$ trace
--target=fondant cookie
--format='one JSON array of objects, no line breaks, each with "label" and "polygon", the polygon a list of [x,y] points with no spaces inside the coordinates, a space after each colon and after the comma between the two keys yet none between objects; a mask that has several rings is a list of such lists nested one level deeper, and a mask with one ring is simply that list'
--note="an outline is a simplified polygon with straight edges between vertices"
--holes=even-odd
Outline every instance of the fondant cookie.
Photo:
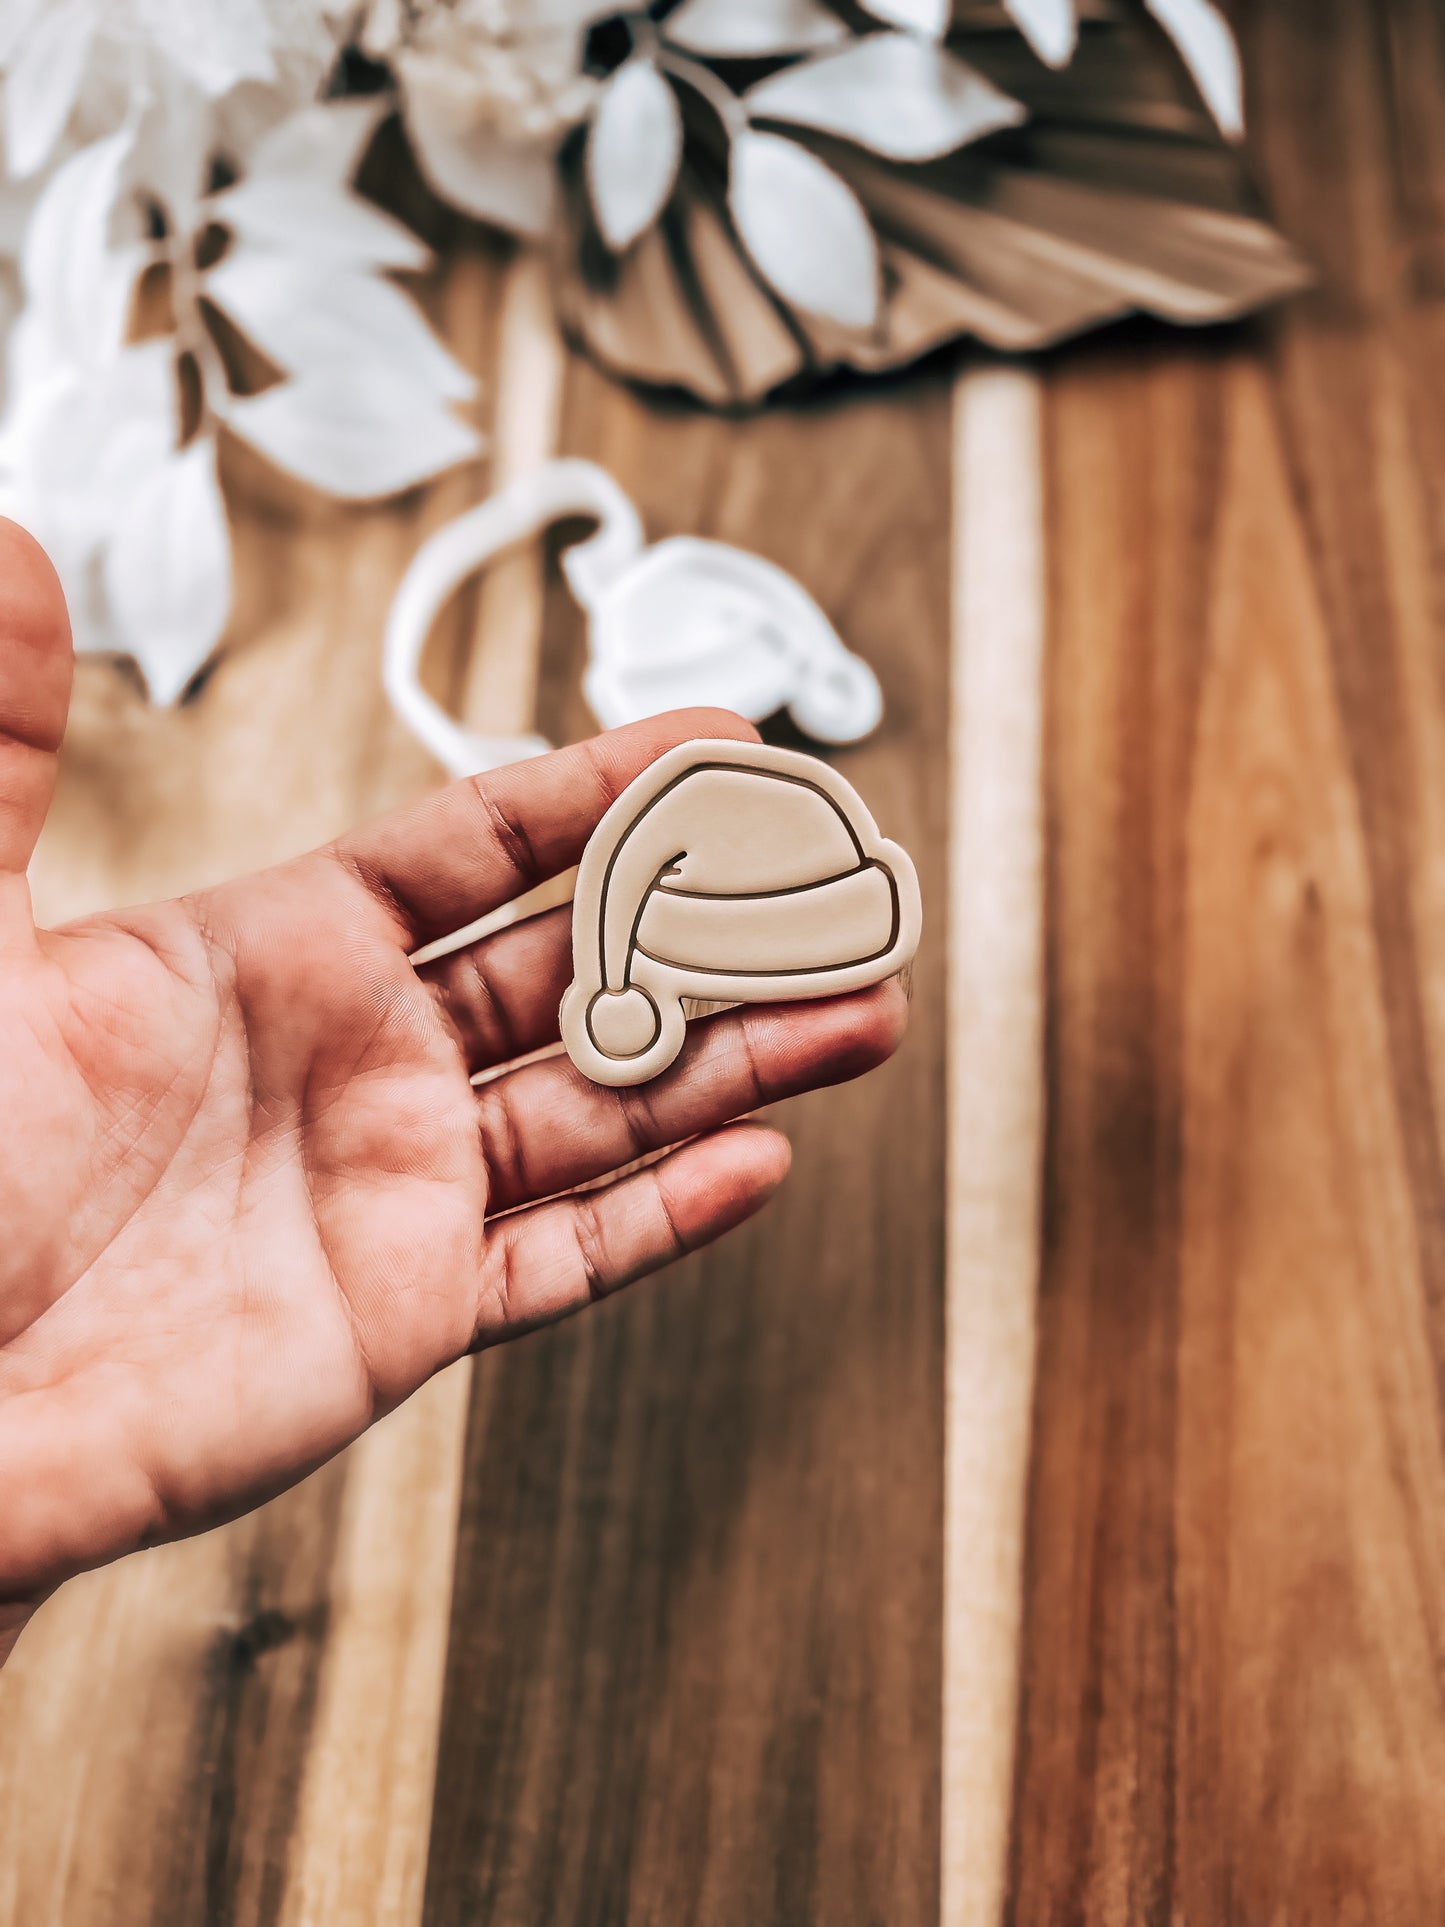
[{"label": "fondant cookie", "polygon": [[561,1035],[570,1057],[591,1080],[611,1087],[642,1083],[672,1064],[685,1040],[684,998],[752,1003],[803,1000],[861,987],[895,974],[914,956],[922,912],[913,862],[897,844],[884,840],[855,790],[829,766],[801,753],[731,740],[698,740],[674,747],[632,782],[601,819],[583,854],[573,903],[573,982],[561,1002]]}]

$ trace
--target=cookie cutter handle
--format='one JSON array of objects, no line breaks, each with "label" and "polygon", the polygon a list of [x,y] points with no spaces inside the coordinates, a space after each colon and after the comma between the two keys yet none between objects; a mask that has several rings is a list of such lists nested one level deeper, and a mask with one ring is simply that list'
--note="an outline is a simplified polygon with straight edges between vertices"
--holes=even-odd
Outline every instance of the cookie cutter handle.
[{"label": "cookie cutter handle", "polygon": [[453,777],[468,775],[545,752],[552,746],[538,734],[487,736],[467,728],[448,713],[420,685],[419,668],[426,641],[441,606],[471,573],[500,553],[536,535],[558,520],[583,514],[597,518],[597,531],[567,551],[561,563],[574,594],[586,610],[643,549],[643,532],[636,508],[613,478],[595,464],[577,458],[551,462],[526,475],[437,531],[421,546],[402,578],[389,611],[383,642],[383,683],[395,712]]}]

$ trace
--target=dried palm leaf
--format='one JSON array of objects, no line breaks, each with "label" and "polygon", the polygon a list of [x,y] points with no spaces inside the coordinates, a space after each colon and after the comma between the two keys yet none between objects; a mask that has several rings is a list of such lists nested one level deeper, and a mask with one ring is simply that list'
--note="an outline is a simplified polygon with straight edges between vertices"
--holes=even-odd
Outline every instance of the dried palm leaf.
[{"label": "dried palm leaf", "polygon": [[1301,259],[1270,224],[1230,138],[1239,98],[1233,43],[1208,0],[1085,0],[962,1],[928,34],[933,0],[869,0],[868,13],[912,29],[856,33],[843,13],[815,0],[687,0],[653,29],[633,21],[634,49],[600,93],[597,113],[560,150],[563,216],[554,234],[559,307],[570,331],[606,366],[637,381],[679,386],[715,405],[754,403],[779,385],[839,366],[868,371],[897,367],[962,334],[1009,351],[1036,349],[1136,310],[1184,325],[1228,320],[1300,287],[1307,277]]}]

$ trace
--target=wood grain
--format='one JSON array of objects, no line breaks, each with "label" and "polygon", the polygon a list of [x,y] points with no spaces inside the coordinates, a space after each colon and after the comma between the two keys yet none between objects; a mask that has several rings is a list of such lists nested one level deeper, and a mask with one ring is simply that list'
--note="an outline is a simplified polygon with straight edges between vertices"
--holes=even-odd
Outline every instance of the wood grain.
[{"label": "wood grain", "polygon": [[[329,1573],[330,1613],[278,1911],[283,1927],[330,1927],[347,1922],[404,1927],[420,1918],[430,1829],[472,1362],[462,1359],[351,1449],[336,1551]],[[490,485],[497,488],[546,459],[554,448],[564,355],[546,306],[544,272],[535,254],[522,251],[508,260],[500,278],[491,366],[495,398],[489,452]],[[469,646],[459,652],[460,717],[485,734],[521,734],[533,726],[541,636],[543,565],[536,546],[505,559],[477,583]]]},{"label": "wood grain", "polygon": [[953,681],[951,690],[948,971],[945,1570],[941,1917],[946,1927],[994,1927],[1004,1900],[1013,1777],[1024,1515],[1032,1405],[1043,1117],[1043,902],[1042,721],[1045,579],[1039,382],[1021,370],[985,365],[963,376],[955,388],[953,463]]},{"label": "wood grain", "polygon": [[1054,364],[1046,408],[1052,558],[1049,675],[1049,1098],[1045,1241],[1009,1919],[1019,1922],[1428,1922],[1445,1907],[1445,1460],[1442,1443],[1441,983],[1445,981],[1441,538],[1445,506],[1438,299],[1413,273],[1431,188],[1398,173],[1396,74],[1440,59],[1427,8],[1373,9],[1279,1],[1245,16],[1259,155],[1276,208],[1322,263],[1321,290],[1271,322],[1206,345],[1131,332]]},{"label": "wood grain", "polygon": [[[425,1919],[430,1922],[920,1922],[937,1919],[941,1556],[942,949],[928,933],[914,977],[914,1028],[902,1058],[865,1085],[790,1106],[781,1117],[796,1146],[793,1179],[755,1227],[581,1320],[478,1362]],[[733,423],[647,406],[579,366],[570,382],[563,446],[605,463],[637,498],[650,533],[688,528],[752,546],[791,567],[886,678],[890,720],[878,740],[839,759],[888,832],[920,855],[925,905],[941,903],[946,785],[948,386],[939,379]],[[581,734],[575,614],[560,602],[548,634],[542,724],[554,736]]]},{"label": "wood grain", "polygon": [[375,1921],[378,1927],[402,1927],[418,1919],[424,1883],[445,1658],[471,1363],[456,1363],[364,1437],[348,1453],[335,1542],[326,1574],[327,1618],[305,1739],[291,1766],[295,1780],[285,1824],[284,1873],[264,1916],[286,1924]]}]

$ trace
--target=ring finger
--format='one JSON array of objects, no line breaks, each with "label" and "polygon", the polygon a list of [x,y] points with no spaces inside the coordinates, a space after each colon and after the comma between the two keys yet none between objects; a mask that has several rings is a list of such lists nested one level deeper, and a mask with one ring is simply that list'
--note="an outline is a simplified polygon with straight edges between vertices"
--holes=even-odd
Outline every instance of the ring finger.
[{"label": "ring finger", "polygon": [[908,1006],[901,986],[895,980],[851,995],[810,1003],[729,1011],[693,1022],[683,1058],[667,1072],[641,1087],[614,1089],[594,1085],[561,1055],[497,1077],[478,1091],[479,1126],[490,1179],[490,1212],[504,1212],[592,1181],[655,1151],[707,1132],[776,1100],[863,1074],[890,1055],[902,1035]]}]

